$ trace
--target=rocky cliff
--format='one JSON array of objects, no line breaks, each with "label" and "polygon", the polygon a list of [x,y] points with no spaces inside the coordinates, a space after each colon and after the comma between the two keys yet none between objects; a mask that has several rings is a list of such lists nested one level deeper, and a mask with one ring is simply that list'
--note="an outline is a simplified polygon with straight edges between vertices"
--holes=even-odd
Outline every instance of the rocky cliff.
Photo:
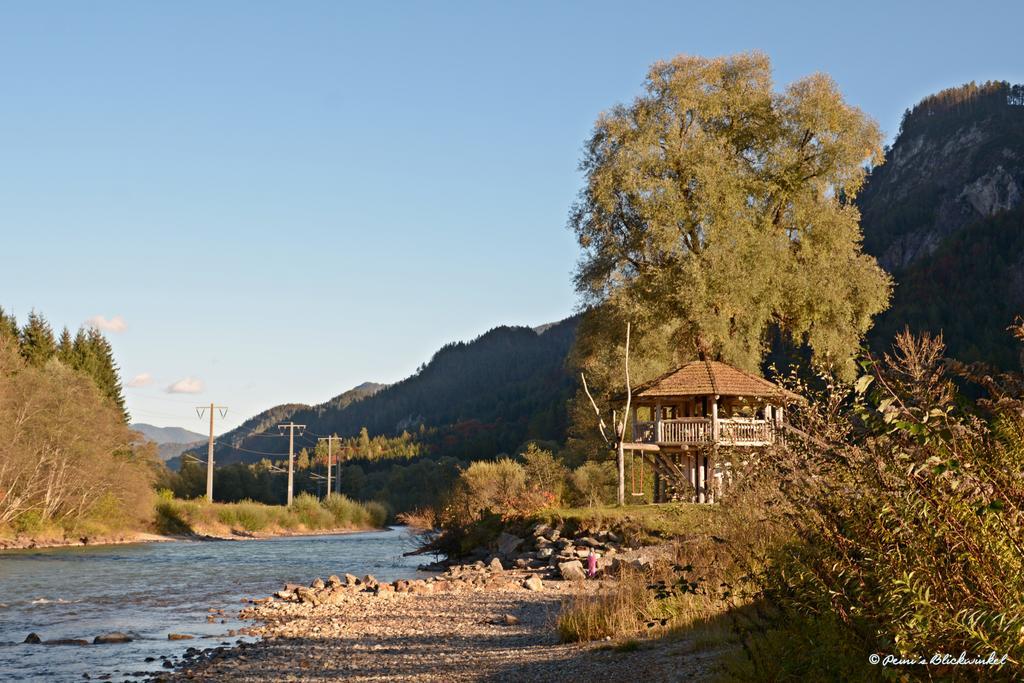
[{"label": "rocky cliff", "polygon": [[951,353],[967,360],[983,360],[1003,366],[1019,366],[1019,358],[1004,330],[1024,309],[1024,87],[993,81],[982,85],[970,84],[932,95],[905,113],[900,133],[887,151],[885,164],[873,170],[859,201],[866,248],[897,280],[892,308],[879,319],[872,336],[875,346],[883,346],[906,324],[913,329],[944,333]]}]

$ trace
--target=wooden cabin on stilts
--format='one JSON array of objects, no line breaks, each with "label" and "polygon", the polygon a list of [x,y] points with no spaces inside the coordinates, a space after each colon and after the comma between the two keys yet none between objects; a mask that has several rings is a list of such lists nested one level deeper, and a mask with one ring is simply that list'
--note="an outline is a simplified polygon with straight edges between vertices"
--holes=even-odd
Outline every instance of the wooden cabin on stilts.
[{"label": "wooden cabin on stilts", "polygon": [[683,501],[711,503],[720,497],[730,481],[733,458],[755,449],[770,447],[780,439],[784,425],[786,405],[803,400],[797,395],[764,379],[718,361],[697,359],[635,388],[632,393],[631,422],[631,439],[624,439],[623,449],[640,455],[642,462],[651,462],[654,474],[653,502]]}]

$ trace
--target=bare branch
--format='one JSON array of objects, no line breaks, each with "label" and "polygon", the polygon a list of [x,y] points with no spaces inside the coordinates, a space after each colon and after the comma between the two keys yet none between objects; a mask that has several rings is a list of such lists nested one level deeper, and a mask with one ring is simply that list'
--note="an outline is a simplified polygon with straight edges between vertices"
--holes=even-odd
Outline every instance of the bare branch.
[{"label": "bare branch", "polygon": [[585,373],[581,372],[582,383],[584,390],[594,409],[599,421],[599,427],[601,435],[605,442],[610,445],[611,441],[607,437],[604,420],[601,416],[600,411],[589,391],[585,377]]}]

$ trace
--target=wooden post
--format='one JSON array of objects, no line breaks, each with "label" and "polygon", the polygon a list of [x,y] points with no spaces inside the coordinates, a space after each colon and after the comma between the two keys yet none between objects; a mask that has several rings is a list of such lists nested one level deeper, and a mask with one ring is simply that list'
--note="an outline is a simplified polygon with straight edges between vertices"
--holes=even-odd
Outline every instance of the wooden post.
[{"label": "wooden post", "polygon": [[655,405],[655,439],[657,443],[662,443],[662,431],[661,420],[662,408],[660,402]]},{"label": "wooden post", "polygon": [[638,427],[638,407],[633,405],[632,412],[632,442],[639,442]]},{"label": "wooden post", "polygon": [[688,451],[687,456],[687,464],[688,474],[693,492],[691,495],[691,502],[697,502],[697,492],[698,494],[697,485],[696,462],[696,454],[691,455]]},{"label": "wooden post", "polygon": [[718,402],[719,396],[715,395],[711,406],[712,418],[712,441],[717,444],[719,440],[718,408]]},{"label": "wooden post", "polygon": [[696,456],[697,462],[697,502],[702,504],[706,502],[706,497],[705,493],[706,485],[706,468],[705,464],[706,458],[702,453],[698,452]]}]

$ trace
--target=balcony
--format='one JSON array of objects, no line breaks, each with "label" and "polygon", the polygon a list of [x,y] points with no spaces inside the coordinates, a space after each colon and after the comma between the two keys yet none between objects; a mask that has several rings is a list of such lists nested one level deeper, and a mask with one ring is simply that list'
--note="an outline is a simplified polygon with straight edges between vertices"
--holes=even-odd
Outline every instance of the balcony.
[{"label": "balcony", "polygon": [[[715,445],[715,421],[711,418],[691,417],[649,422],[636,422],[634,442],[664,446]],[[757,447],[770,445],[775,442],[775,430],[772,422],[762,419],[736,417],[717,419],[717,444],[723,446],[742,446]]]}]

